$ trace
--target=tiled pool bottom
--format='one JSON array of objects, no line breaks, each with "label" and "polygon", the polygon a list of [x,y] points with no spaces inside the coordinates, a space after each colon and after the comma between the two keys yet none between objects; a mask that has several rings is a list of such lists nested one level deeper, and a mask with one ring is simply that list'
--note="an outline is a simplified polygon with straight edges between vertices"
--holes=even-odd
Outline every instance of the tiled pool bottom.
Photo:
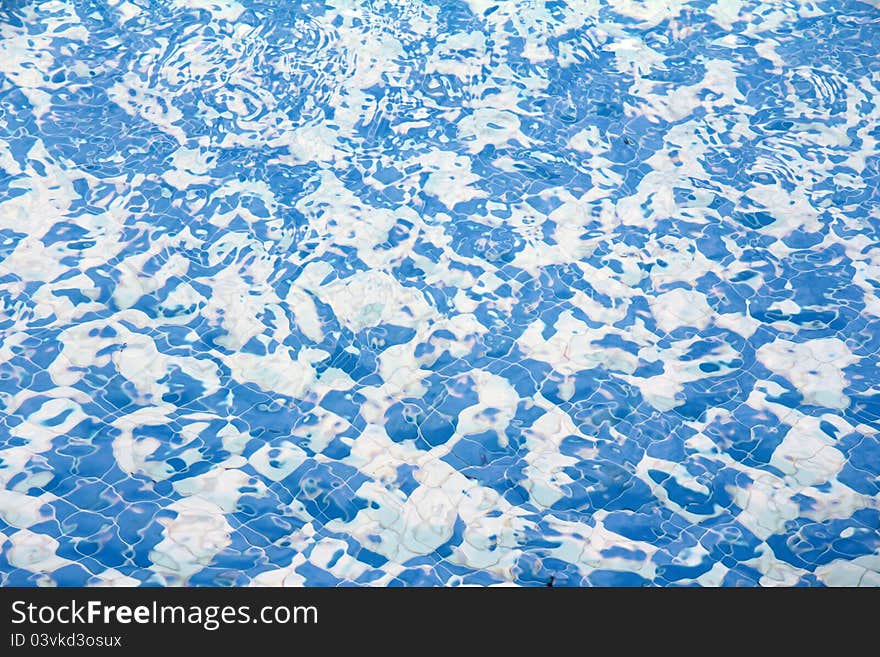
[{"label": "tiled pool bottom", "polygon": [[0,581],[5,585],[658,585],[880,585],[880,7],[877,2],[784,0],[547,0],[387,1],[73,0],[3,2],[0,17]]}]

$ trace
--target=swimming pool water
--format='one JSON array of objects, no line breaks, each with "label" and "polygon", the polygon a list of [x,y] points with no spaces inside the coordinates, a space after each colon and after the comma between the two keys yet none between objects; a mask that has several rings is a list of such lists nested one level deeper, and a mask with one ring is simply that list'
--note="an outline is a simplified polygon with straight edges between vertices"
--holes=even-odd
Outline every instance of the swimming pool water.
[{"label": "swimming pool water", "polygon": [[4,1],[0,12],[0,581],[4,585],[331,585],[880,585],[880,3],[854,0],[325,0],[321,2],[204,0]]}]

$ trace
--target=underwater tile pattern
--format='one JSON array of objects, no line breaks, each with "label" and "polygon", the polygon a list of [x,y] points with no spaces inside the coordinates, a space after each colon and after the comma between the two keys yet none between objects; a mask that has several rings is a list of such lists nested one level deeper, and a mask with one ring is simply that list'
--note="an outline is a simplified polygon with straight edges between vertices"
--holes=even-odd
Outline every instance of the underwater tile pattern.
[{"label": "underwater tile pattern", "polygon": [[880,4],[875,0],[309,0],[5,0],[0,7],[0,580],[3,585],[758,585],[880,585]]}]

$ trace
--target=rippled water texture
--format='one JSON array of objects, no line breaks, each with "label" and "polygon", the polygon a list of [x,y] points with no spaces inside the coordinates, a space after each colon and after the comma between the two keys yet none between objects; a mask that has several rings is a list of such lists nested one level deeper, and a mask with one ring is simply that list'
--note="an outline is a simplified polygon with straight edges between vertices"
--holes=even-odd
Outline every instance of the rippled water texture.
[{"label": "rippled water texture", "polygon": [[0,579],[3,585],[159,584],[226,585],[880,585],[880,3],[876,0],[473,0],[459,1],[5,0],[0,13]]}]

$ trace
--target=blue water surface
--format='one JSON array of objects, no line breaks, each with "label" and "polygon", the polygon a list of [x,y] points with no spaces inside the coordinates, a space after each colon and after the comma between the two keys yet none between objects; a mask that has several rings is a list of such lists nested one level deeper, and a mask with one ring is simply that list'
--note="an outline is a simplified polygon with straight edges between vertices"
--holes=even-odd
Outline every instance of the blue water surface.
[{"label": "blue water surface", "polygon": [[107,0],[4,1],[0,6],[0,585],[172,585],[877,586],[880,582],[880,10],[877,0]]}]

